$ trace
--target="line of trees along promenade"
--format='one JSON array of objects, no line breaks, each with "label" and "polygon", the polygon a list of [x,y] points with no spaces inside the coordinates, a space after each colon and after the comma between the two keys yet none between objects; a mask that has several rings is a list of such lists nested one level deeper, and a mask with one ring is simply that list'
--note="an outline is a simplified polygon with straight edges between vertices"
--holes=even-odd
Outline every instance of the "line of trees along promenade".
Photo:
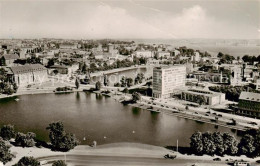
[{"label": "line of trees along promenade", "polygon": [[245,132],[240,140],[237,140],[235,137],[228,133],[212,132],[214,133],[207,132],[201,133],[203,132],[195,132],[190,138],[190,147],[193,153],[197,155],[201,155],[205,154],[212,155],[217,155],[221,156],[226,155],[245,155],[249,157],[253,157],[260,156],[260,129],[256,130],[251,129]]}]

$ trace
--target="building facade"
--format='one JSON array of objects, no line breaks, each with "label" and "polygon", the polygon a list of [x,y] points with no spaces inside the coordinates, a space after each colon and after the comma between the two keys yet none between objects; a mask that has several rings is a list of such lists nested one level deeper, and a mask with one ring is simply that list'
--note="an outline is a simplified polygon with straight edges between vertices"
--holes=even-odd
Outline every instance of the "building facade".
[{"label": "building facade", "polygon": [[186,66],[182,65],[174,65],[176,66],[166,67],[157,67],[153,68],[153,96],[157,98],[167,98],[171,97],[174,93],[175,90],[179,90],[185,87],[186,71]]},{"label": "building facade", "polygon": [[187,101],[194,102],[199,104],[208,105],[214,105],[223,103],[225,100],[225,94],[223,93],[218,93],[206,90],[198,89],[191,89],[187,90],[184,90],[181,94],[181,99]]},{"label": "building facade", "polygon": [[233,67],[229,70],[231,71],[230,80],[230,85],[237,86],[241,85],[242,79],[242,75],[241,77],[242,73],[241,68],[237,67]]},{"label": "building facade", "polygon": [[0,60],[4,62],[1,62],[1,64],[5,64],[7,66],[14,66],[14,61],[20,58],[19,57],[17,54],[5,54],[1,56],[0,55]]},{"label": "building facade", "polygon": [[241,92],[239,99],[239,103],[237,108],[236,113],[240,115],[252,117],[256,118],[260,118],[260,94],[256,93],[248,92]]},{"label": "building facade", "polygon": [[136,57],[141,57],[148,58],[152,58],[154,55],[155,54],[151,51],[136,51],[135,53]]},{"label": "building facade", "polygon": [[43,66],[40,64],[30,64],[32,65],[27,65],[10,67],[10,71],[8,74],[10,79],[16,83],[18,87],[19,86],[23,86],[22,87],[32,84],[37,83],[41,83],[47,81],[48,79],[47,69]]}]

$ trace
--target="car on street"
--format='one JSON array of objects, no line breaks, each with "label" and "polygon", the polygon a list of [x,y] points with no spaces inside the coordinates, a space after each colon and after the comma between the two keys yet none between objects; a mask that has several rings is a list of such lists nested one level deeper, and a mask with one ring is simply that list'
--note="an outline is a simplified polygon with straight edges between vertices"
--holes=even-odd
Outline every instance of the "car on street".
[{"label": "car on street", "polygon": [[213,161],[221,161],[221,159],[219,158],[214,158]]},{"label": "car on street", "polygon": [[178,156],[176,155],[166,154],[164,157],[166,159],[174,159]]},{"label": "car on street", "polygon": [[222,117],[222,114],[218,114],[217,116]]},{"label": "car on street", "polygon": [[256,122],[248,122],[248,124],[254,125],[258,125],[257,124]]}]

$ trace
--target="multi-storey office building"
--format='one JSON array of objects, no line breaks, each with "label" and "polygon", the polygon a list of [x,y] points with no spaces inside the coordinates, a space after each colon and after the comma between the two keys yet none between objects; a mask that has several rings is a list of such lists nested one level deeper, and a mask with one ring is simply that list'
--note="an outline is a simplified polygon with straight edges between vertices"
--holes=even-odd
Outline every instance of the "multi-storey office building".
[{"label": "multi-storey office building", "polygon": [[236,113],[240,115],[252,117],[256,118],[260,118],[260,94],[256,93],[248,92],[241,92],[239,99],[239,103],[237,108]]},{"label": "multi-storey office building", "polygon": [[174,93],[175,90],[181,90],[184,86],[185,88],[186,69],[186,66],[182,65],[173,65],[175,66],[165,67],[157,67],[153,68],[153,96],[157,98],[167,98],[171,97]]}]

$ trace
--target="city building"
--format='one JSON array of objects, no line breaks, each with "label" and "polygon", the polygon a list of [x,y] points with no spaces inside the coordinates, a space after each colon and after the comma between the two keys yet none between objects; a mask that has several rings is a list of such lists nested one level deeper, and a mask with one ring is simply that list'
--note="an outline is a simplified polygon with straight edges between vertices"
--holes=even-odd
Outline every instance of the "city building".
[{"label": "city building", "polygon": [[176,90],[183,89],[181,88],[185,87],[186,71],[186,66],[182,65],[175,65],[173,66],[161,67],[157,67],[153,68],[153,96],[157,98],[168,98],[172,96]]},{"label": "city building", "polygon": [[147,51],[149,50],[145,51],[146,50],[142,51],[136,51],[135,53],[136,57],[143,57],[148,58],[152,58],[154,55],[152,51]]},{"label": "city building", "polygon": [[241,85],[242,80],[242,76],[240,75],[242,75],[242,71],[240,67],[232,67],[231,70],[230,81],[230,85],[237,86]]},{"label": "city building", "polygon": [[255,88],[256,90],[260,90],[260,79],[258,79],[260,78],[256,79],[255,84],[254,82]]},{"label": "city building", "polygon": [[0,65],[4,65],[5,64],[7,66],[14,66],[14,61],[17,59],[19,59],[19,56],[16,54],[5,54],[1,56],[0,57],[0,61],[1,59]]},{"label": "city building", "polygon": [[194,54],[191,58],[191,61],[194,62],[199,62],[201,57],[200,56],[199,52],[194,52]]},{"label": "city building", "polygon": [[64,43],[62,44],[60,44],[59,47],[61,49],[77,49],[77,45],[76,44]]},{"label": "city building", "polygon": [[108,46],[108,51],[109,53],[113,53],[114,52],[114,48],[113,44],[109,43]]},{"label": "city building", "polygon": [[175,48],[172,52],[171,50],[171,56],[176,56],[180,54],[180,51],[176,49]]},{"label": "city building", "polygon": [[213,91],[198,89],[188,89],[190,90],[186,90],[182,91],[181,95],[181,99],[187,101],[194,102],[199,104],[210,105],[214,105],[223,103],[225,100],[225,94],[223,93],[211,92]]},{"label": "city building", "polygon": [[171,56],[170,52],[166,51],[157,51],[156,54],[157,57],[159,58],[163,57],[161,58],[167,58],[167,59]]},{"label": "city building", "polygon": [[68,67],[67,66],[57,65],[52,65],[54,66],[50,66],[49,69],[49,73],[52,74],[59,74],[57,73],[62,74],[68,74]]},{"label": "city building", "polygon": [[[228,81],[227,80],[227,77],[223,76],[222,72],[218,73],[219,72],[206,72],[200,71],[196,71],[191,74],[192,76],[193,77],[200,81],[204,81],[217,83],[221,83],[225,82],[224,80]],[[226,79],[223,79],[224,78]]]},{"label": "city building", "polygon": [[26,86],[30,84],[39,83],[40,83],[44,82],[48,80],[47,68],[40,64],[29,64],[31,65],[27,65],[10,67],[10,71],[7,73],[10,79],[14,82],[19,86]]},{"label": "city building", "polygon": [[260,118],[260,94],[251,92],[241,92],[240,96],[239,97],[239,101],[238,106],[236,112],[236,113],[240,115],[252,117],[256,118]]}]

